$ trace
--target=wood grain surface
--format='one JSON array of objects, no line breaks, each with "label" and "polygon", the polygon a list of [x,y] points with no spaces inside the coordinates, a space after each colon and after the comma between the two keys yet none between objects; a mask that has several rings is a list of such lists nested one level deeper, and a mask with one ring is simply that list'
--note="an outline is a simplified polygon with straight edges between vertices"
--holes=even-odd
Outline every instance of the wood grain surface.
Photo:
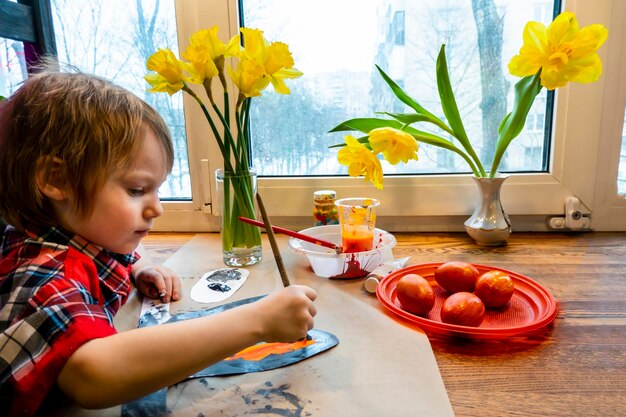
[{"label": "wood grain surface", "polygon": [[[626,416],[626,233],[586,233],[582,234],[514,233],[507,246],[493,248],[477,246],[465,233],[395,233],[398,243],[393,251],[395,258],[410,256],[409,265],[456,260],[483,264],[511,270],[531,278],[547,288],[559,302],[559,313],[551,326],[530,334],[498,341],[474,341],[430,335],[430,340],[456,417],[552,416],[593,417]],[[194,234],[152,234],[144,240],[144,247],[155,260],[164,261],[191,238]]]}]

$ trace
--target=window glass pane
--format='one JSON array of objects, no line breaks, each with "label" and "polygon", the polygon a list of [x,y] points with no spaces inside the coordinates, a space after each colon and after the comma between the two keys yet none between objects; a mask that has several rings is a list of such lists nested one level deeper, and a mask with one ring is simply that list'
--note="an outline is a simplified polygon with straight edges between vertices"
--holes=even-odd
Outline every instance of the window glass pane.
[{"label": "window glass pane", "polygon": [[[399,85],[425,108],[443,119],[436,83],[436,57],[442,44],[446,44],[446,53],[452,86],[469,137],[485,166],[489,168],[500,122],[512,107],[514,85],[519,79],[508,74],[507,63],[521,48],[523,28],[528,20],[550,23],[555,3],[551,0],[524,2],[509,0],[414,0],[321,0],[313,2],[295,2],[288,0],[241,0],[244,26],[262,29],[268,41],[282,41],[289,45],[297,68],[305,74],[301,78],[287,81],[293,93],[285,97],[266,90],[261,97],[253,99],[251,122],[253,163],[261,175],[320,175],[345,174],[347,170],[336,161],[337,149],[328,149],[329,145],[343,143],[344,132],[329,134],[328,130],[345,120],[358,117],[383,117],[375,112],[410,112],[409,108],[397,99],[375,69],[376,63]],[[524,131],[510,146],[500,166],[500,171],[546,171],[550,128],[552,97],[544,89],[535,102]],[[469,168],[460,157],[438,148],[420,144],[419,161],[392,166],[383,161],[384,173],[434,173],[469,172]],[[493,5],[493,14],[485,8],[475,15],[472,5]],[[441,131],[420,124],[412,126],[450,138]],[[478,32],[489,34],[478,43]],[[487,67],[486,62],[499,64]]]},{"label": "window glass pane", "polygon": [[155,94],[146,92],[148,85],[143,78],[147,72],[145,63],[150,55],[159,48],[169,48],[177,54],[177,42],[174,0],[141,0],[137,1],[117,0],[100,1],[84,0],[52,0],[52,10],[55,34],[59,59],[62,64],[69,64],[83,71],[100,75],[132,91],[155,107],[164,118],[172,133],[175,145],[176,159],[172,173],[160,189],[160,194],[163,199],[191,199],[191,193],[182,98],[181,94],[170,97],[164,94]]},{"label": "window glass pane", "polygon": [[626,196],[626,109],[624,109],[624,126],[622,129],[622,149],[619,155],[619,166],[617,176],[617,193]]},{"label": "window glass pane", "polygon": [[27,69],[24,52],[24,47],[22,42],[17,41],[0,37],[0,96],[8,97],[18,88],[20,83],[27,78]]}]

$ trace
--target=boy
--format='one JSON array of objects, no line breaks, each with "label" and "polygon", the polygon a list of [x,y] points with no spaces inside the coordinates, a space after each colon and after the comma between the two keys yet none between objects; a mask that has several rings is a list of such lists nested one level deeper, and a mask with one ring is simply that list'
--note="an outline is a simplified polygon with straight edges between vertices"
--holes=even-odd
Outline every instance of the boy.
[{"label": "boy", "polygon": [[[315,290],[301,286],[291,286],[260,301],[208,317],[117,333],[111,320],[131,291],[131,272],[138,290],[145,296],[176,300],[181,296],[179,278],[166,268],[137,264],[136,248],[162,210],[157,192],[173,166],[173,148],[167,127],[154,109],[129,92],[93,75],[43,72],[30,78],[10,99],[0,103],[0,215],[7,223],[0,251],[0,415],[33,415],[43,406],[66,396],[85,408],[101,408],[124,403],[174,383],[246,347],[262,341],[293,341],[303,337],[313,326]],[[178,355],[181,343],[185,345],[186,355]]]}]

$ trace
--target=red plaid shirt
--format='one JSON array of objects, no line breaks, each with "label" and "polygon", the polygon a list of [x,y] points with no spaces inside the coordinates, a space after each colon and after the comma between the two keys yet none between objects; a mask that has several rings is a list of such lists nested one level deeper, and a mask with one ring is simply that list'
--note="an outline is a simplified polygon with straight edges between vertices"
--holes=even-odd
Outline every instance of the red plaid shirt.
[{"label": "red plaid shirt", "polygon": [[138,258],[138,254],[118,255],[101,249],[80,237],[55,228],[38,233],[21,233],[8,225],[0,251],[0,415],[18,415],[29,416],[34,414],[55,384],[59,374],[67,360],[77,348],[89,340],[108,336],[116,333],[112,320],[117,311],[126,300],[131,289],[130,267]]}]

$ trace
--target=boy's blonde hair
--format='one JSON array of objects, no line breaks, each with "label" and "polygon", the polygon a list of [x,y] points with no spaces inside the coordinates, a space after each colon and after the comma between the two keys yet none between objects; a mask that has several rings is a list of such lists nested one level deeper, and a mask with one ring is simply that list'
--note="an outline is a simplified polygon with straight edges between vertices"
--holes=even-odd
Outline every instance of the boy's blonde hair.
[{"label": "boy's blonde hair", "polygon": [[[43,170],[45,176],[54,175],[76,198],[76,213],[86,217],[93,209],[93,196],[104,184],[108,175],[127,164],[134,150],[145,136],[146,129],[152,130],[162,145],[170,173],[173,164],[174,154],[170,133],[163,119],[152,107],[130,92],[102,78],[88,74],[44,71],[30,78],[7,100],[0,102],[0,217],[20,230],[32,225],[43,227],[58,226],[59,222],[49,201],[38,189],[37,173]],[[57,161],[62,171],[52,173],[51,168]]]}]

